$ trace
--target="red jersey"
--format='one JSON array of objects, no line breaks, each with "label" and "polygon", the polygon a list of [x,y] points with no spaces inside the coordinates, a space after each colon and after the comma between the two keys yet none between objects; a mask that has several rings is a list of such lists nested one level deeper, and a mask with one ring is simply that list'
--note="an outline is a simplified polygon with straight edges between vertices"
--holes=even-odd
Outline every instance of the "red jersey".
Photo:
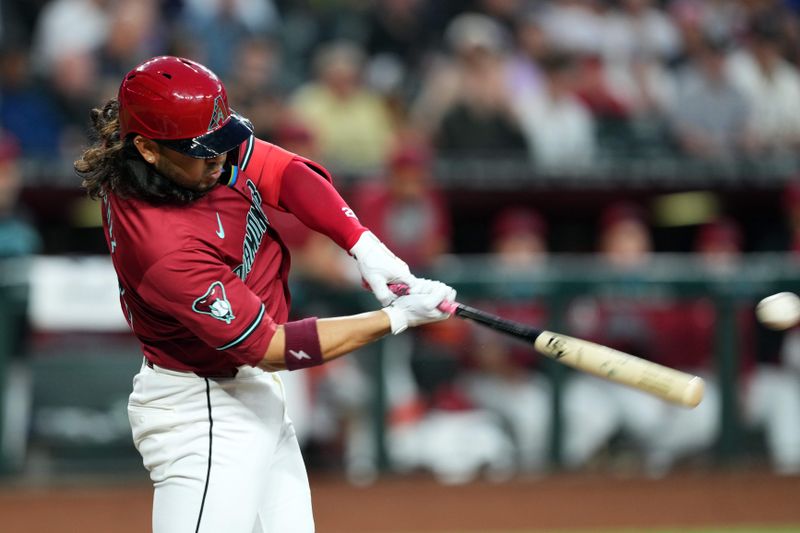
[{"label": "red jersey", "polygon": [[283,171],[294,160],[304,161],[329,180],[327,172],[313,163],[278,147],[252,137],[242,145],[239,167],[234,165],[228,185],[218,185],[197,201],[185,206],[152,205],[137,199],[123,199],[110,192],[103,200],[104,226],[108,245],[119,282],[122,308],[132,330],[142,344],[145,357],[151,362],[169,369],[193,371],[202,376],[233,375],[237,366],[254,365],[261,361],[277,326],[287,320],[290,298],[288,287],[289,254],[265,214],[265,206],[277,207]]}]

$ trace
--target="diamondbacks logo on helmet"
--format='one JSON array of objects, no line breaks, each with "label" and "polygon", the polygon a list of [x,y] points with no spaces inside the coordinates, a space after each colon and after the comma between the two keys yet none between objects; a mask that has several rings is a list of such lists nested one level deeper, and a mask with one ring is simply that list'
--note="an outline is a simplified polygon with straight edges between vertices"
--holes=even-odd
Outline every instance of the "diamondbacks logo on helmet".
[{"label": "diamondbacks logo on helmet", "polygon": [[209,287],[205,294],[194,301],[192,308],[197,313],[210,315],[214,318],[230,324],[235,317],[232,311],[232,308],[227,298],[224,286],[220,281],[215,281]]},{"label": "diamondbacks logo on helmet", "polygon": [[214,101],[214,106],[210,122],[208,127],[208,131],[216,130],[219,126],[223,124],[227,117],[228,116],[226,107],[223,100],[221,96],[217,96]]}]

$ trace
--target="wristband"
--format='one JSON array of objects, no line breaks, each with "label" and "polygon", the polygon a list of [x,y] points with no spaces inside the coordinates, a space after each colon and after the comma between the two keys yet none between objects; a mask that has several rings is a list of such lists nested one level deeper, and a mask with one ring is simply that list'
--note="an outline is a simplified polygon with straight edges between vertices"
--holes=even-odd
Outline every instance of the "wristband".
[{"label": "wristband", "polygon": [[320,365],[324,362],[322,356],[319,338],[316,324],[318,318],[312,317],[301,320],[284,323],[285,343],[284,357],[287,369],[291,371]]},{"label": "wristband", "polygon": [[390,306],[382,308],[382,309],[389,317],[392,334],[396,335],[405,331],[408,327],[408,320],[404,311],[400,309]]}]

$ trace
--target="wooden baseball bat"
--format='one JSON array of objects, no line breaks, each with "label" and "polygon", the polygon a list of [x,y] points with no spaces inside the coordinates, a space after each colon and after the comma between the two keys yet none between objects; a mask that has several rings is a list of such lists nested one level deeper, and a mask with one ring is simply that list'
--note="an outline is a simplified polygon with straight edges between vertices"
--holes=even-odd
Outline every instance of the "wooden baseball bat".
[{"label": "wooden baseball bat", "polygon": [[[636,388],[678,405],[693,408],[701,402],[704,392],[704,380],[699,377],[674,369],[598,344],[526,325],[456,302],[442,302],[439,308],[463,319],[470,320],[495,330],[533,344],[537,352],[561,363],[608,380]],[[396,294],[405,293],[405,287],[398,285],[389,285]]]}]

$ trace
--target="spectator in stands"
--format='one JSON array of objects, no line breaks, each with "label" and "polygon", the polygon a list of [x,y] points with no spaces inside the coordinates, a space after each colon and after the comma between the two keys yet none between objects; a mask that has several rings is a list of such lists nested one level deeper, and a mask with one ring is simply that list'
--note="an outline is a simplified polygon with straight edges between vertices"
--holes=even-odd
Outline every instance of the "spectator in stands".
[{"label": "spectator in stands", "polygon": [[741,91],[733,85],[725,68],[728,47],[726,42],[709,37],[697,44],[681,74],[675,99],[671,106],[670,118],[673,134],[682,152],[689,156],[711,160],[729,159],[749,150],[752,143],[748,122],[750,114],[747,101]]},{"label": "spectator in stands", "polygon": [[595,135],[598,141],[599,151],[612,155],[625,155],[630,153],[632,149],[632,137],[630,121],[630,111],[622,97],[615,92],[608,79],[606,68],[601,56],[595,53],[584,55],[576,56],[576,70],[575,94],[591,113],[595,126]]},{"label": "spectator in stands", "polygon": [[33,74],[27,49],[21,48],[8,48],[0,51],[0,125],[18,141],[22,155],[44,161],[56,159],[61,155],[60,142],[63,120],[59,115],[51,89],[38,77]]},{"label": "spectator in stands", "polygon": [[473,2],[475,10],[492,18],[502,25],[507,31],[512,31],[516,25],[518,18],[523,11],[530,8],[531,1],[525,0],[477,0]]},{"label": "spectator in stands", "polygon": [[554,3],[544,14],[544,26],[550,38],[555,45],[575,54],[579,66],[576,92],[591,110],[596,120],[597,134],[603,151],[612,156],[633,157],[643,154],[645,149],[656,152],[663,149],[663,112],[673,89],[671,75],[663,62],[679,49],[679,38],[668,17],[648,0],[634,0],[618,2],[580,1],[571,0]]},{"label": "spectator in stands", "polygon": [[119,80],[127,73],[131,64],[138,64],[147,58],[161,54],[167,48],[168,30],[164,27],[158,0],[118,0],[109,11],[108,16],[109,32],[98,52],[99,73],[103,81],[105,94],[114,95],[118,89]]},{"label": "spectator in stands", "polygon": [[603,31],[604,37],[603,55],[611,64],[630,63],[640,58],[651,59],[666,62],[677,56],[681,47],[680,36],[670,16],[657,6],[653,0],[622,0],[616,4],[620,7],[607,12]]},{"label": "spectator in stands", "polygon": [[540,61],[543,77],[544,89],[540,94],[521,99],[517,104],[517,112],[526,136],[530,157],[539,168],[550,170],[569,170],[588,168],[594,160],[596,145],[593,120],[590,113],[574,95],[575,85],[575,64],[572,57],[562,53],[553,52],[547,55]]},{"label": "spectator in stands", "polygon": [[97,55],[88,53],[78,53],[70,55],[64,54],[54,59],[48,79],[52,89],[57,111],[63,122],[63,127],[59,141],[61,154],[74,154],[79,152],[89,132],[89,125],[86,119],[86,108],[91,109],[92,103],[97,101],[101,85],[99,74]]},{"label": "spectator in stands", "polygon": [[[285,101],[286,88],[281,77],[282,60],[280,47],[274,41],[261,37],[243,38],[236,53],[237,60],[231,66],[229,78],[226,82],[229,100],[237,103],[237,112],[252,119],[255,129],[254,133],[258,138],[275,141],[281,134],[278,130],[284,127],[283,122],[292,122],[291,128],[312,140],[313,135],[307,127],[300,124],[298,117],[293,117]],[[301,148],[309,148],[309,142],[300,142]],[[294,141],[301,140],[290,134]],[[314,151],[318,150],[314,141]]]},{"label": "spectator in stands", "polygon": [[524,157],[525,141],[517,122],[506,80],[506,62],[508,58],[508,36],[498,23],[485,15],[467,13],[458,16],[448,26],[445,36],[451,56],[440,58],[431,64],[418,97],[413,104],[412,116],[418,128],[431,135],[440,154],[445,157]]},{"label": "spectator in stands", "polygon": [[[85,110],[98,100],[101,89],[98,68],[98,53],[108,39],[113,3],[108,0],[57,0],[44,6],[37,21],[32,44],[31,59],[33,70],[46,87],[45,96],[50,100],[44,107],[53,110],[53,116],[46,122],[58,124],[58,138],[54,153],[61,154],[77,153],[89,133]],[[20,137],[27,150],[29,133],[23,131]],[[42,132],[44,128],[42,124],[36,124],[37,132]],[[36,111],[33,116],[43,115]],[[52,134],[45,133],[45,138]]]},{"label": "spectator in stands", "polygon": [[22,184],[22,176],[19,161],[20,152],[18,142],[6,132],[0,132],[0,259],[29,256],[40,251],[41,243],[37,230],[25,219],[24,215],[20,213],[18,200]]},{"label": "spectator in stands", "polygon": [[746,47],[730,57],[727,67],[731,81],[744,95],[748,102],[750,112],[749,125],[753,133],[755,147],[761,154],[791,154],[800,144],[800,75],[796,66],[789,64],[781,55],[782,22],[771,13],[751,20]]},{"label": "spectator in stands", "polygon": [[677,56],[681,47],[680,36],[669,16],[655,6],[653,0],[621,0],[619,9],[612,9],[606,15],[603,31],[604,37],[602,55],[611,89],[624,101],[632,116],[638,121],[658,121],[674,91],[672,75],[665,67],[666,63]]},{"label": "spectator in stands", "polygon": [[276,31],[279,26],[279,15],[272,0],[184,0],[183,5],[181,26],[192,40],[199,56],[192,59],[200,60],[223,79],[227,78],[235,63],[236,53],[244,39],[258,36],[265,37]]},{"label": "spectator in stands", "polygon": [[107,38],[109,29],[109,0],[56,0],[46,4],[39,15],[34,32],[32,56],[34,67],[38,73],[46,75],[60,58],[65,57],[91,54],[98,51]]},{"label": "spectator in stands", "polygon": [[390,149],[395,132],[387,107],[381,96],[365,86],[362,79],[362,69],[365,58],[363,50],[352,42],[340,41],[326,44],[315,54],[314,63],[316,79],[300,87],[291,97],[291,106],[313,133],[319,147],[322,162],[342,172],[373,172],[380,168]]},{"label": "spectator in stands", "polygon": [[603,6],[595,0],[556,0],[547,4],[542,15],[543,26],[547,35],[557,48],[579,55],[595,53],[602,49],[604,37],[603,33],[604,19]]},{"label": "spectator in stands", "polygon": [[518,14],[513,26],[515,41],[515,49],[507,64],[507,82],[512,101],[516,103],[528,98],[540,95],[544,89],[544,77],[539,64],[548,54],[552,52],[553,46],[543,28],[540,11],[536,9],[526,9]]},{"label": "spectator in stands", "polygon": [[426,55],[433,46],[433,36],[431,29],[425,22],[424,12],[426,8],[424,0],[380,0],[372,5],[367,16],[367,29],[366,50],[372,58],[383,57],[397,63],[403,74],[411,79],[415,78]]},{"label": "spectator in stands", "polygon": [[674,61],[679,64],[705,45],[708,40],[719,42],[733,42],[739,32],[744,14],[740,3],[727,0],[673,0],[668,7],[668,12],[679,33],[682,44],[681,54]]}]

